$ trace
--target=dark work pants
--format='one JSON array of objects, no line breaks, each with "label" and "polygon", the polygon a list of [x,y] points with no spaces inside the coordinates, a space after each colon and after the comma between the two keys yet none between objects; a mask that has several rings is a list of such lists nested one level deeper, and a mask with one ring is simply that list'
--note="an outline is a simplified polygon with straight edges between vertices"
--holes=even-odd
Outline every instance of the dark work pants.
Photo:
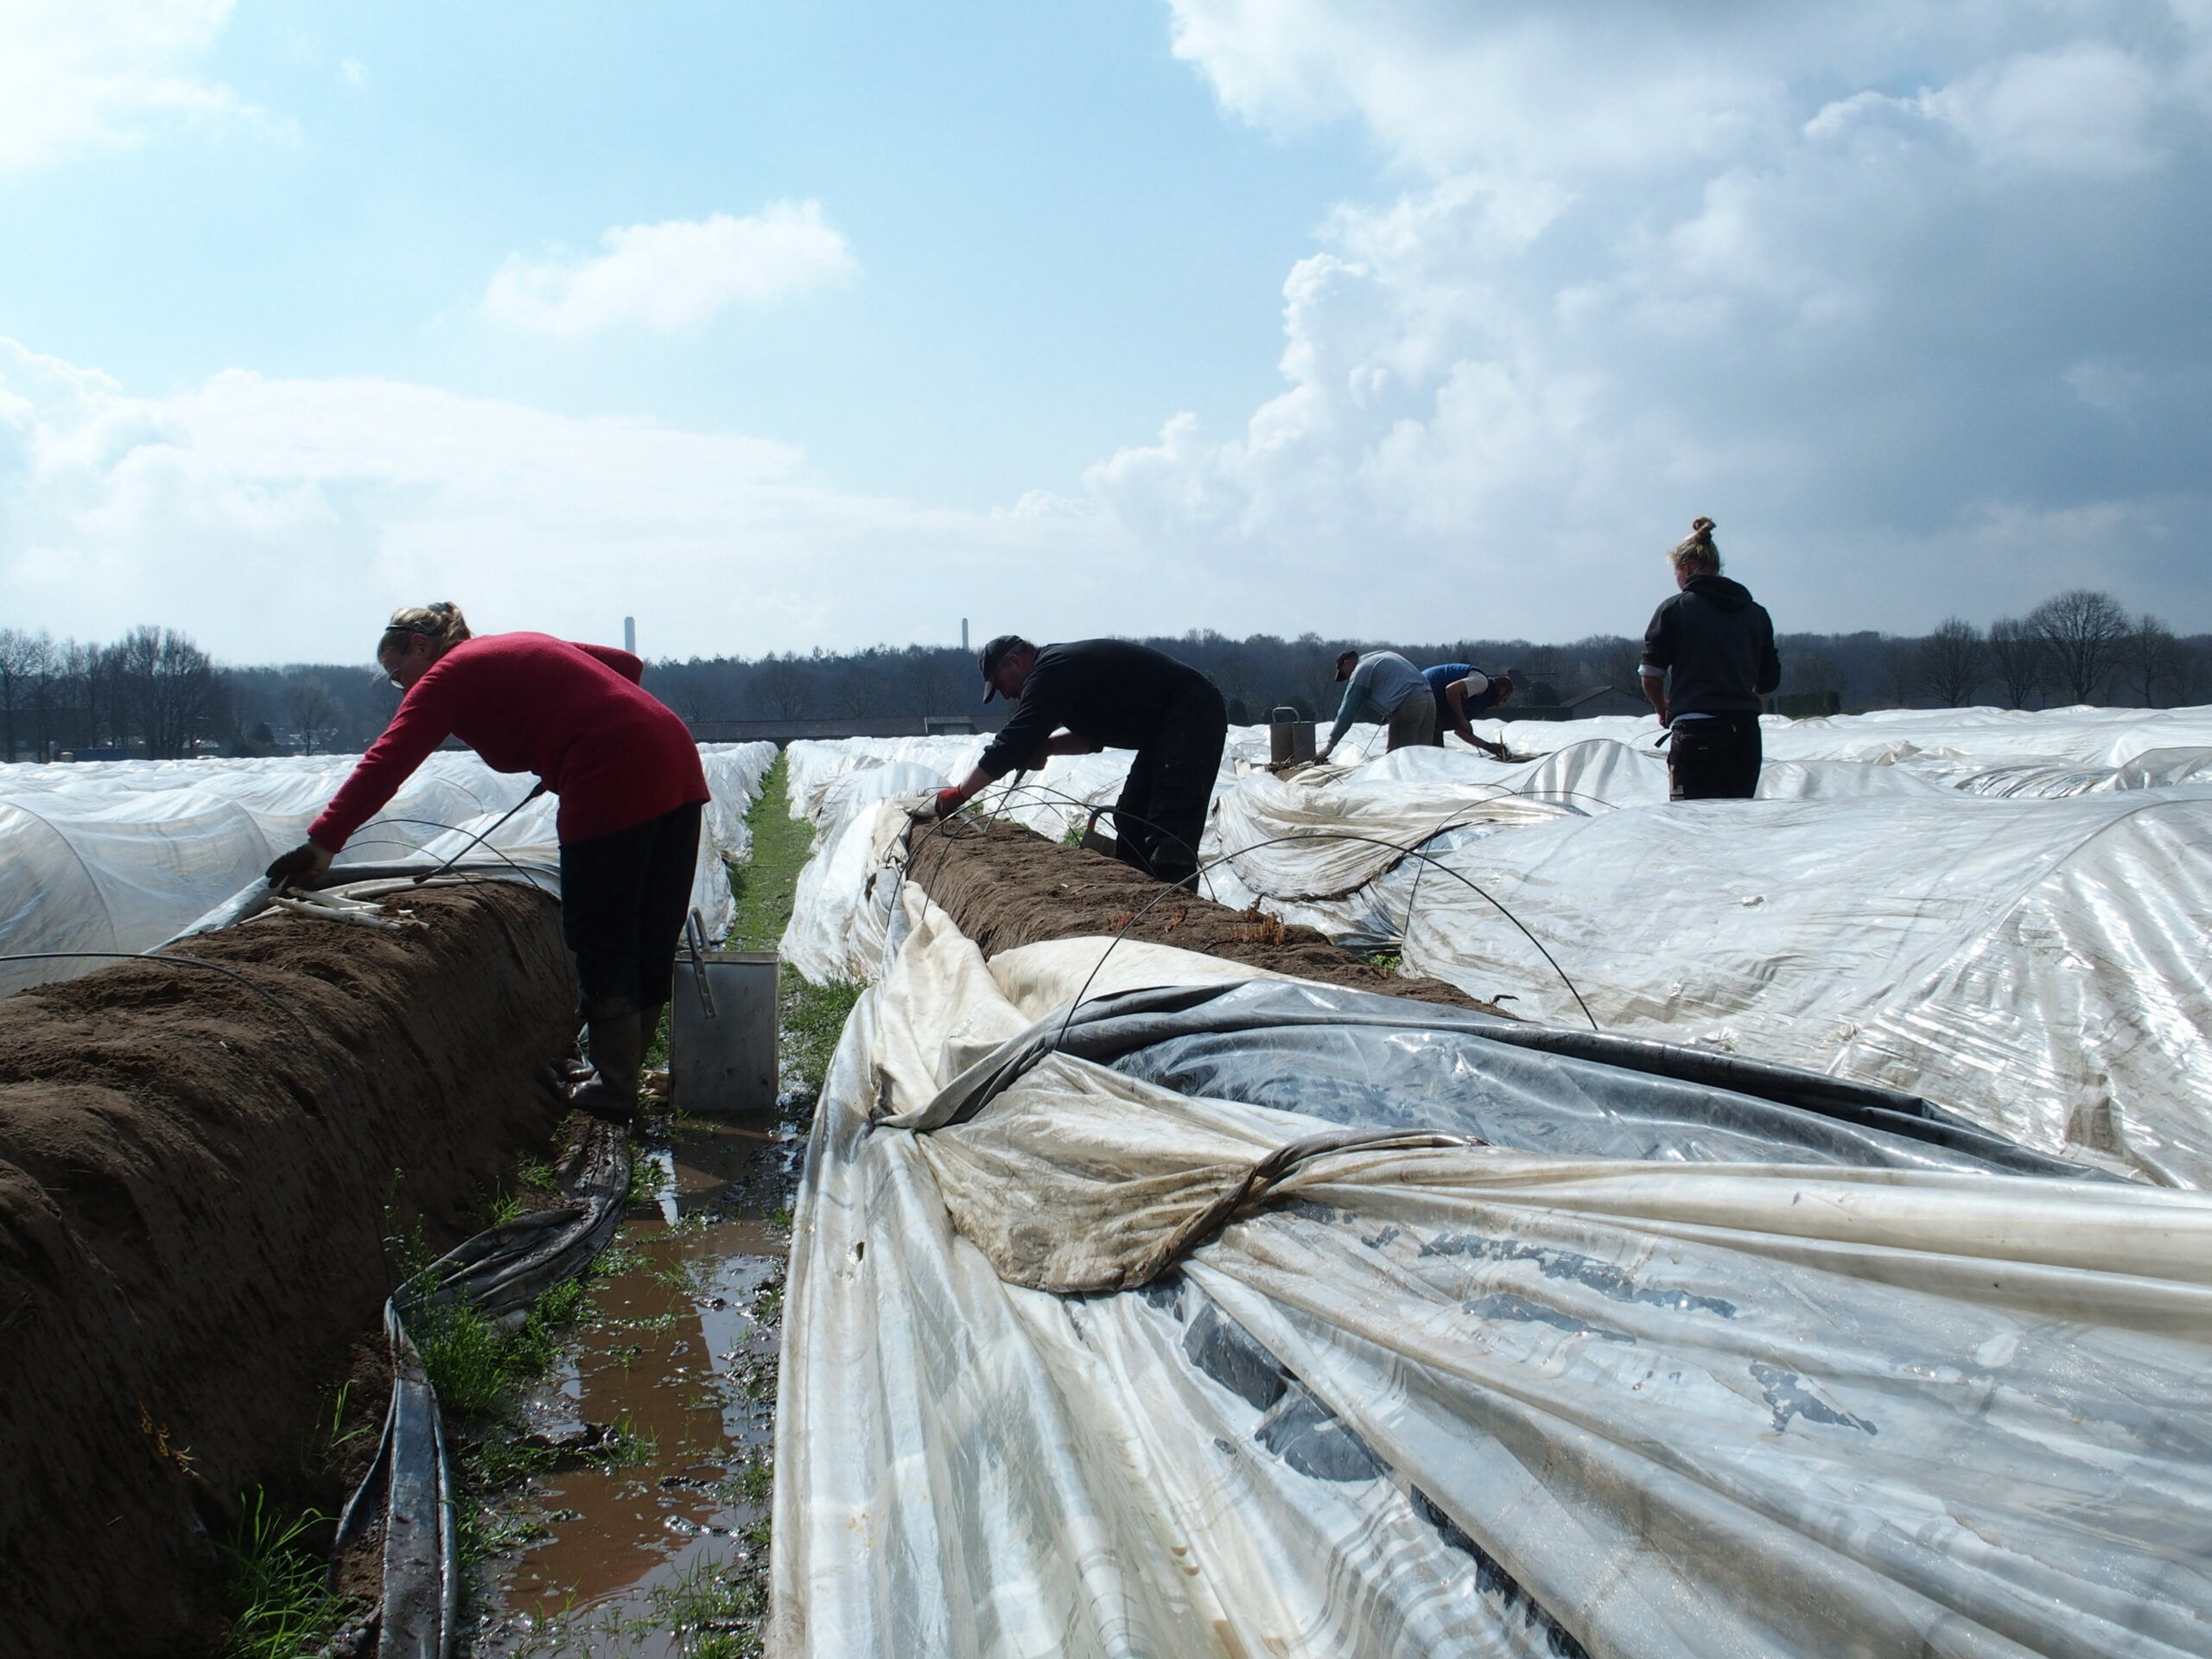
[{"label": "dark work pants", "polygon": [[564,940],[575,957],[581,991],[579,1015],[588,1020],[656,1010],[670,999],[676,950],[689,912],[702,807],[695,802],[613,835],[561,846],[562,920]]},{"label": "dark work pants", "polygon": [[1222,694],[1209,682],[1202,682],[1169,705],[1150,740],[1137,753],[1115,809],[1116,855],[1121,860],[1166,883],[1189,882],[1197,868],[1198,846],[1225,742],[1227,715]]},{"label": "dark work pants", "polygon": [[1669,751],[1671,800],[1751,798],[1756,793],[1764,756],[1758,715],[1745,713],[1677,720],[1672,724]]}]

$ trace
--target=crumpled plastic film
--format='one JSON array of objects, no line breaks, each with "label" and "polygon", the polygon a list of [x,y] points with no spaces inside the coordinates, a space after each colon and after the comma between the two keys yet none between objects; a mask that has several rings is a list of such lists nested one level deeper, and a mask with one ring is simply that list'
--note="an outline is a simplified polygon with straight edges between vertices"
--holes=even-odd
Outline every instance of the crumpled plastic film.
[{"label": "crumpled plastic film", "polygon": [[[1313,1156],[1142,1289],[1064,1298],[1005,1276],[1174,1225],[1226,1166],[1336,1125],[1292,1109],[1185,1093],[1134,1074],[1146,1054],[1220,1029],[1128,1049],[1111,1069],[1028,1040],[1098,965],[1099,939],[1031,945],[988,963],[909,886],[894,957],[848,1025],[818,1109],[796,1224],[779,1427],[773,1644],[779,1654],[1595,1653],[1649,1656],[1866,1654],[2177,1656],[2201,1651],[2212,1605],[2212,1446],[2200,1400],[2212,1342],[2212,1198],[2118,1181],[1849,1159],[1849,1147],[1677,1161],[1472,1146],[1351,1147]],[[1122,964],[1120,1018],[1179,1018],[1240,996],[1306,996],[1307,987],[1223,990],[1222,964],[1152,945]],[[1586,1080],[1560,1092],[1565,1141],[1593,1133]],[[1398,1037],[1386,1031],[1369,1081],[1392,1090]],[[1321,1009],[1344,1027],[1387,998]],[[1459,1019],[1422,1007],[1396,1033]],[[1539,1091],[1522,1085],[1512,1115],[1532,1122]],[[1254,1073],[1268,1065],[1265,1026],[1252,1030]]]}]

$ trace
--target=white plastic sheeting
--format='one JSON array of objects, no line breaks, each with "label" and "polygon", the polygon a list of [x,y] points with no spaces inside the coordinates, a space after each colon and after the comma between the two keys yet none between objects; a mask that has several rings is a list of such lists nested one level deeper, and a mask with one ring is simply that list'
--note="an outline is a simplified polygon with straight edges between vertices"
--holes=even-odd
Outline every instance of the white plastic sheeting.
[{"label": "white plastic sheeting", "polygon": [[[1974,709],[1768,722],[1761,801],[1668,805],[1655,721],[1519,722],[1504,730],[1531,761],[1502,766],[1452,743],[1277,779],[1263,770],[1264,729],[1233,732],[1205,844],[1208,895],[1239,908],[1252,901],[1359,949],[1402,948],[1407,965],[1537,1019],[1580,1020],[1584,1004],[1605,1029],[1713,1046],[1922,1093],[2037,1148],[2192,1186],[2212,1182],[2212,710],[2068,709],[2033,714]],[[896,840],[878,801],[922,791],[969,764],[979,740],[938,740],[939,747],[857,758],[840,745],[806,746],[823,836],[785,947],[810,977],[872,978],[883,938],[878,872]],[[1065,772],[1067,793],[1110,800],[1128,756],[1108,753]],[[1016,796],[1006,811],[1051,835],[1068,826]],[[1353,728],[1372,750],[1379,728]]]},{"label": "white plastic sheeting", "polygon": [[[228,760],[0,766],[0,954],[41,951],[139,951],[161,943],[257,879],[273,856],[300,841],[358,757],[321,756]],[[350,840],[339,864],[389,862],[427,852],[441,858],[469,845],[528,792],[529,777],[493,772],[472,753],[443,751],[430,757],[383,811]],[[732,909],[721,865],[748,855],[743,816],[775,753],[771,744],[701,746],[713,799],[706,815],[695,903],[724,930]],[[549,796],[519,811],[489,842],[511,858],[552,860],[554,802]],[[0,963],[0,993],[88,970],[95,962]]]},{"label": "white plastic sheeting", "polygon": [[[870,1121],[923,1109],[960,1074],[1074,995],[1106,946],[1095,938],[1027,947],[988,963],[908,886],[896,957],[848,1024],[817,1115],[795,1233],[779,1409],[772,1642],[782,1655],[1619,1655],[1633,1659],[1833,1654],[2160,1656],[2203,1653],[2212,1625],[2212,1450],[2201,1402],[2212,1345],[2212,1200],[2118,1183],[1909,1170],[1595,1160],[1477,1148],[1354,1151],[1317,1159],[1164,1280],[1119,1294],[1066,1299],[1002,1281],[964,1231],[1014,1201],[1049,1235],[1166,1204],[1198,1173],[1257,1157],[1325,1125],[1294,1113],[1186,1096],[1062,1055],[1047,1058],[965,1124],[919,1135]],[[1156,946],[1121,945],[1091,989],[1221,982],[1239,970]]]}]

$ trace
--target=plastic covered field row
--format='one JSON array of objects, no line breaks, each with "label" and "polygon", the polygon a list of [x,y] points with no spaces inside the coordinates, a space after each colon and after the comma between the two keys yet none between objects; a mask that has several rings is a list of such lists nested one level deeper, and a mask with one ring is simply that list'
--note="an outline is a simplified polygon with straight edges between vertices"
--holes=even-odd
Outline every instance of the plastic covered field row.
[{"label": "plastic covered field row", "polygon": [[1120,945],[1069,1016],[1107,941],[1033,944],[986,961],[910,883],[900,891],[887,969],[855,1011],[820,1104],[797,1220],[778,1446],[776,1640],[784,1654],[1053,1654],[2162,1655],[2201,1652],[2212,1605],[2212,1463],[2197,1381],[2212,1356],[2212,1199],[2038,1166],[1897,1098],[1713,1056],[1595,1039],[1247,974],[1160,945]]},{"label": "plastic covered field row", "polygon": [[[174,935],[254,880],[277,853],[296,843],[352,766],[355,756],[246,760],[0,766],[0,952],[145,950]],[[493,851],[524,862],[556,861],[553,797],[540,797],[481,840],[529,791],[529,778],[493,772],[472,753],[433,754],[386,810],[348,842],[338,865],[390,863],[423,852],[437,861],[458,853]],[[725,930],[733,911],[722,865],[743,861],[750,849],[743,817],[776,753],[771,744],[700,746],[712,798],[705,817],[694,899],[715,934]],[[80,963],[0,963],[0,993],[82,970]]]}]

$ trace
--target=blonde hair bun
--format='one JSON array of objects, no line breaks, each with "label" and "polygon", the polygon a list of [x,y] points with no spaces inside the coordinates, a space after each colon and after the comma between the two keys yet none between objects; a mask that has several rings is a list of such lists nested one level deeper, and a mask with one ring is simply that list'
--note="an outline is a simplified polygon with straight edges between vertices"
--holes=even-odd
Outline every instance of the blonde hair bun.
[{"label": "blonde hair bun", "polygon": [[424,606],[402,607],[392,613],[378,647],[379,659],[392,645],[394,634],[416,634],[429,639],[442,651],[474,636],[461,609],[451,601],[435,601]]},{"label": "blonde hair bun", "polygon": [[1675,544],[1669,553],[1669,561],[1677,572],[1718,572],[1721,567],[1720,556],[1711,537],[1716,524],[1709,517],[1699,516],[1694,519],[1690,535]]}]

